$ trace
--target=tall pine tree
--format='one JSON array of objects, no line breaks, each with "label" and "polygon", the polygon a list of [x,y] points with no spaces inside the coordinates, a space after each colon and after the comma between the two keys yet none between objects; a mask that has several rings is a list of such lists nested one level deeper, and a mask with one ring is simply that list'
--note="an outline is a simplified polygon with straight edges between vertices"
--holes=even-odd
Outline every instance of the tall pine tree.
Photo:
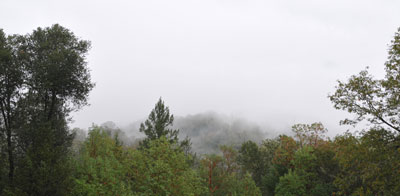
[{"label": "tall pine tree", "polygon": [[174,117],[171,113],[170,115],[169,107],[165,106],[165,105],[161,98],[160,98],[156,104],[154,109],[150,113],[147,120],[143,123],[141,123],[139,131],[145,133],[146,137],[141,143],[141,147],[148,147],[149,141],[158,139],[163,136],[167,138],[170,143],[174,143],[178,142],[178,136],[179,130],[174,130],[169,127],[173,125]]}]

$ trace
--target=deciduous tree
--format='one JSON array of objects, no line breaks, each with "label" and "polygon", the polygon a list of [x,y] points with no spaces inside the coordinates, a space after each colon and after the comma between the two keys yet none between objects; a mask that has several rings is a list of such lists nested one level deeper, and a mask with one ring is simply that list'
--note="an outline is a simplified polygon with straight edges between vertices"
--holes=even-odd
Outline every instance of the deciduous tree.
[{"label": "deciduous tree", "polygon": [[[8,36],[6,40],[4,33],[0,32],[0,109],[1,113],[0,122],[0,128],[7,137],[8,165],[9,180],[11,185],[18,185],[18,188],[29,195],[62,195],[67,193],[68,170],[66,166],[69,149],[73,136],[68,129],[69,113],[86,105],[88,94],[94,85],[90,80],[90,76],[86,60],[86,55],[91,43],[87,41],[78,39],[70,30],[56,24],[51,27],[43,28],[38,28],[31,33],[24,36]],[[18,183],[12,183],[14,178],[18,179]],[[19,154],[14,157],[14,152]]]},{"label": "deciduous tree", "polygon": [[334,103],[334,107],[337,109],[345,110],[356,115],[355,119],[346,119],[340,122],[343,124],[355,124],[361,121],[366,120],[375,125],[379,126],[384,125],[389,127],[393,130],[400,132],[400,118],[399,114],[400,108],[400,27],[394,37],[389,48],[389,54],[388,59],[385,64],[385,68],[386,74],[384,79],[376,79],[369,73],[367,69],[362,71],[357,75],[354,75],[346,82],[339,81],[335,93],[329,96],[330,100]]}]

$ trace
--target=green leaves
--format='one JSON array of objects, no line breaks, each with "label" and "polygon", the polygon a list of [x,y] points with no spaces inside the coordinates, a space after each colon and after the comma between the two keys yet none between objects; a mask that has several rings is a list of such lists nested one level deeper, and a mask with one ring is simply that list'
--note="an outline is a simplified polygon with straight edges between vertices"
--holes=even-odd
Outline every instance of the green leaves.
[{"label": "green leaves", "polygon": [[[389,48],[389,55],[385,65],[386,74],[384,79],[378,80],[374,79],[366,70],[362,71],[357,75],[353,76],[346,82],[339,82],[335,93],[329,96],[336,109],[346,110],[357,115],[353,120],[346,119],[341,123],[346,124],[354,124],[367,120],[375,126],[370,130],[362,133],[360,137],[356,137],[348,133],[342,136],[337,137],[335,141],[337,147],[336,160],[338,161],[340,168],[338,176],[335,181],[335,185],[339,188],[339,194],[344,195],[394,195],[399,193],[399,171],[399,148],[400,118],[399,114],[400,108],[400,27],[394,37]],[[397,134],[384,129],[389,126],[391,130],[397,131]]]},{"label": "green leaves", "polygon": [[241,172],[242,170],[238,163],[237,156],[237,152],[233,148],[226,146],[221,146],[222,156],[216,155],[214,154],[210,155],[206,155],[201,161],[201,166],[199,171],[204,183],[208,190],[206,195],[222,195],[220,196],[229,195],[261,195],[261,191],[256,185],[250,174]]},{"label": "green leaves", "polygon": [[175,149],[174,145],[169,142],[164,136],[159,139],[150,141],[148,148],[141,150],[136,150],[132,152],[132,156],[131,165],[129,171],[129,176],[131,176],[133,182],[132,191],[140,195],[198,195],[204,191],[205,187],[202,186],[199,176],[189,166],[187,162],[187,158],[183,152]]},{"label": "green leaves", "polygon": [[385,65],[386,75],[384,79],[378,80],[374,79],[368,72],[367,70],[361,71],[358,75],[354,75],[346,82],[339,81],[334,94],[329,96],[330,100],[333,102],[336,109],[345,110],[356,115],[355,119],[346,119],[340,123],[345,124],[355,124],[364,120],[366,120],[375,125],[379,126],[383,124],[391,128],[396,131],[400,132],[400,119],[398,114],[400,109],[400,50],[399,46],[400,40],[399,32],[396,32],[394,39],[389,49],[389,58]]},{"label": "green leaves", "polygon": [[[86,105],[88,94],[94,85],[90,80],[90,74],[86,64],[86,54],[90,46],[88,41],[80,40],[69,30],[59,25],[55,25],[43,29],[39,28],[26,35],[15,35],[6,37],[4,33],[0,31],[0,128],[1,134],[5,134],[7,142],[8,174],[8,179],[11,192],[19,189],[29,195],[67,195],[70,184],[70,169],[67,163],[69,149],[73,136],[69,131],[67,126],[69,113],[74,110]],[[14,176],[18,181],[13,183]]]},{"label": "green leaves", "polygon": [[398,171],[400,171],[400,157],[398,137],[391,132],[381,129],[372,129],[359,138],[356,137],[348,133],[335,139],[335,143],[337,144],[337,151],[336,160],[338,161],[340,168],[338,176],[335,180],[335,184],[340,190],[339,194],[346,195],[357,195],[361,194],[384,195],[393,195],[400,190],[400,176]]},{"label": "green leaves", "polygon": [[88,94],[95,85],[91,82],[86,60],[86,56],[90,46],[90,42],[85,40],[80,40],[69,30],[57,24],[51,27],[43,28],[38,28],[25,38],[26,58],[30,59],[26,65],[29,76],[27,83],[34,89],[36,93],[43,93],[43,97],[56,95],[59,101],[67,102],[71,103],[69,110],[76,109],[86,105]]},{"label": "green leaves", "polygon": [[94,127],[90,132],[76,163],[76,177],[74,191],[74,195],[176,195],[200,195],[206,188],[201,184],[201,180],[195,171],[190,168],[187,162],[187,157],[183,152],[176,150],[176,145],[172,144],[164,137],[149,142],[149,147],[142,150],[138,150],[129,148],[125,148],[119,145],[116,140],[99,127]]},{"label": "green leaves", "polygon": [[77,160],[75,170],[75,185],[73,188],[73,195],[105,195],[103,196],[111,195],[133,195],[130,189],[130,182],[126,175],[128,167],[127,162],[129,158],[129,153],[123,150],[123,148],[117,144],[115,140],[108,135],[105,131],[98,127],[94,127],[89,131],[89,136],[85,142],[82,150]]},{"label": "green leaves", "polygon": [[275,195],[278,196],[306,196],[306,185],[304,179],[303,179],[298,175],[290,170],[288,170],[290,171],[279,179],[279,183],[276,188],[275,191]]}]

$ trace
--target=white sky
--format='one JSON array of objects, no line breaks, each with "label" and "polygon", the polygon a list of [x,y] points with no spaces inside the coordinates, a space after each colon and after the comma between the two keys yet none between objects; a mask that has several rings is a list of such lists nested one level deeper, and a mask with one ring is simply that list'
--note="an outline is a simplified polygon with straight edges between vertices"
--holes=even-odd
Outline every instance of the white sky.
[{"label": "white sky", "polygon": [[93,81],[97,84],[90,96],[91,105],[74,114],[75,126],[87,128],[93,123],[99,124],[106,121],[114,121],[121,124],[126,124],[146,117],[161,95],[173,113],[179,116],[208,111],[212,111],[245,118],[280,130],[295,123],[308,123],[320,121],[326,125],[331,133],[340,133],[348,128],[338,126],[338,121],[346,116],[346,113],[335,110],[327,97],[328,93],[333,93],[337,79],[345,79],[369,65],[373,74],[382,76],[389,43],[400,24],[400,0],[334,0],[271,0],[128,0],[98,1],[90,0],[37,1],[0,0],[0,27],[8,34],[26,34],[38,27],[45,27],[57,23],[70,29],[78,36],[93,43],[88,59]]}]

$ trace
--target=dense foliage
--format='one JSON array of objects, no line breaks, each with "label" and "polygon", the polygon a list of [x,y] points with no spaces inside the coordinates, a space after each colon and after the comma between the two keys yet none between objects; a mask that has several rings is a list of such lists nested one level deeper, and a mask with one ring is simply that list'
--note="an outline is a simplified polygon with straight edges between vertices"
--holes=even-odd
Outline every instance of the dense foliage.
[{"label": "dense foliage", "polygon": [[6,36],[0,29],[0,195],[78,195],[120,195],[195,196],[244,195],[248,196],[269,195],[285,196],[362,195],[400,195],[400,42],[400,28],[389,49],[389,58],[385,65],[386,77],[376,81],[366,70],[344,82],[339,82],[335,93],[329,96],[335,107],[356,114],[356,119],[342,121],[350,125],[367,119],[373,126],[356,134],[348,132],[331,139],[324,136],[327,131],[321,123],[292,125],[292,135],[281,135],[275,138],[266,138],[260,142],[245,141],[239,146],[220,145],[209,154],[193,154],[189,138],[179,141],[179,130],[171,128],[175,119],[160,97],[145,123],[141,123],[140,130],[147,136],[137,143],[124,143],[120,136],[125,134],[111,122],[89,128],[87,137],[85,131],[78,129],[70,130],[68,126],[70,112],[87,105],[87,96],[94,85],[90,80],[90,75],[86,63],[86,54],[91,43],[79,39],[69,30],[58,25],[47,28],[39,28],[30,34]]},{"label": "dense foliage", "polygon": [[19,35],[7,36],[0,30],[0,130],[2,137],[6,142],[1,144],[8,161],[5,165],[7,176],[6,181],[1,183],[5,187],[1,190],[7,194],[28,195],[64,195],[68,193],[72,182],[70,175],[72,168],[69,164],[69,150],[73,137],[67,126],[69,119],[69,113],[87,104],[87,96],[94,85],[90,80],[90,75],[86,63],[86,54],[90,46],[88,41],[80,40],[69,30],[59,25],[46,28],[38,28],[31,33],[23,36]]}]

